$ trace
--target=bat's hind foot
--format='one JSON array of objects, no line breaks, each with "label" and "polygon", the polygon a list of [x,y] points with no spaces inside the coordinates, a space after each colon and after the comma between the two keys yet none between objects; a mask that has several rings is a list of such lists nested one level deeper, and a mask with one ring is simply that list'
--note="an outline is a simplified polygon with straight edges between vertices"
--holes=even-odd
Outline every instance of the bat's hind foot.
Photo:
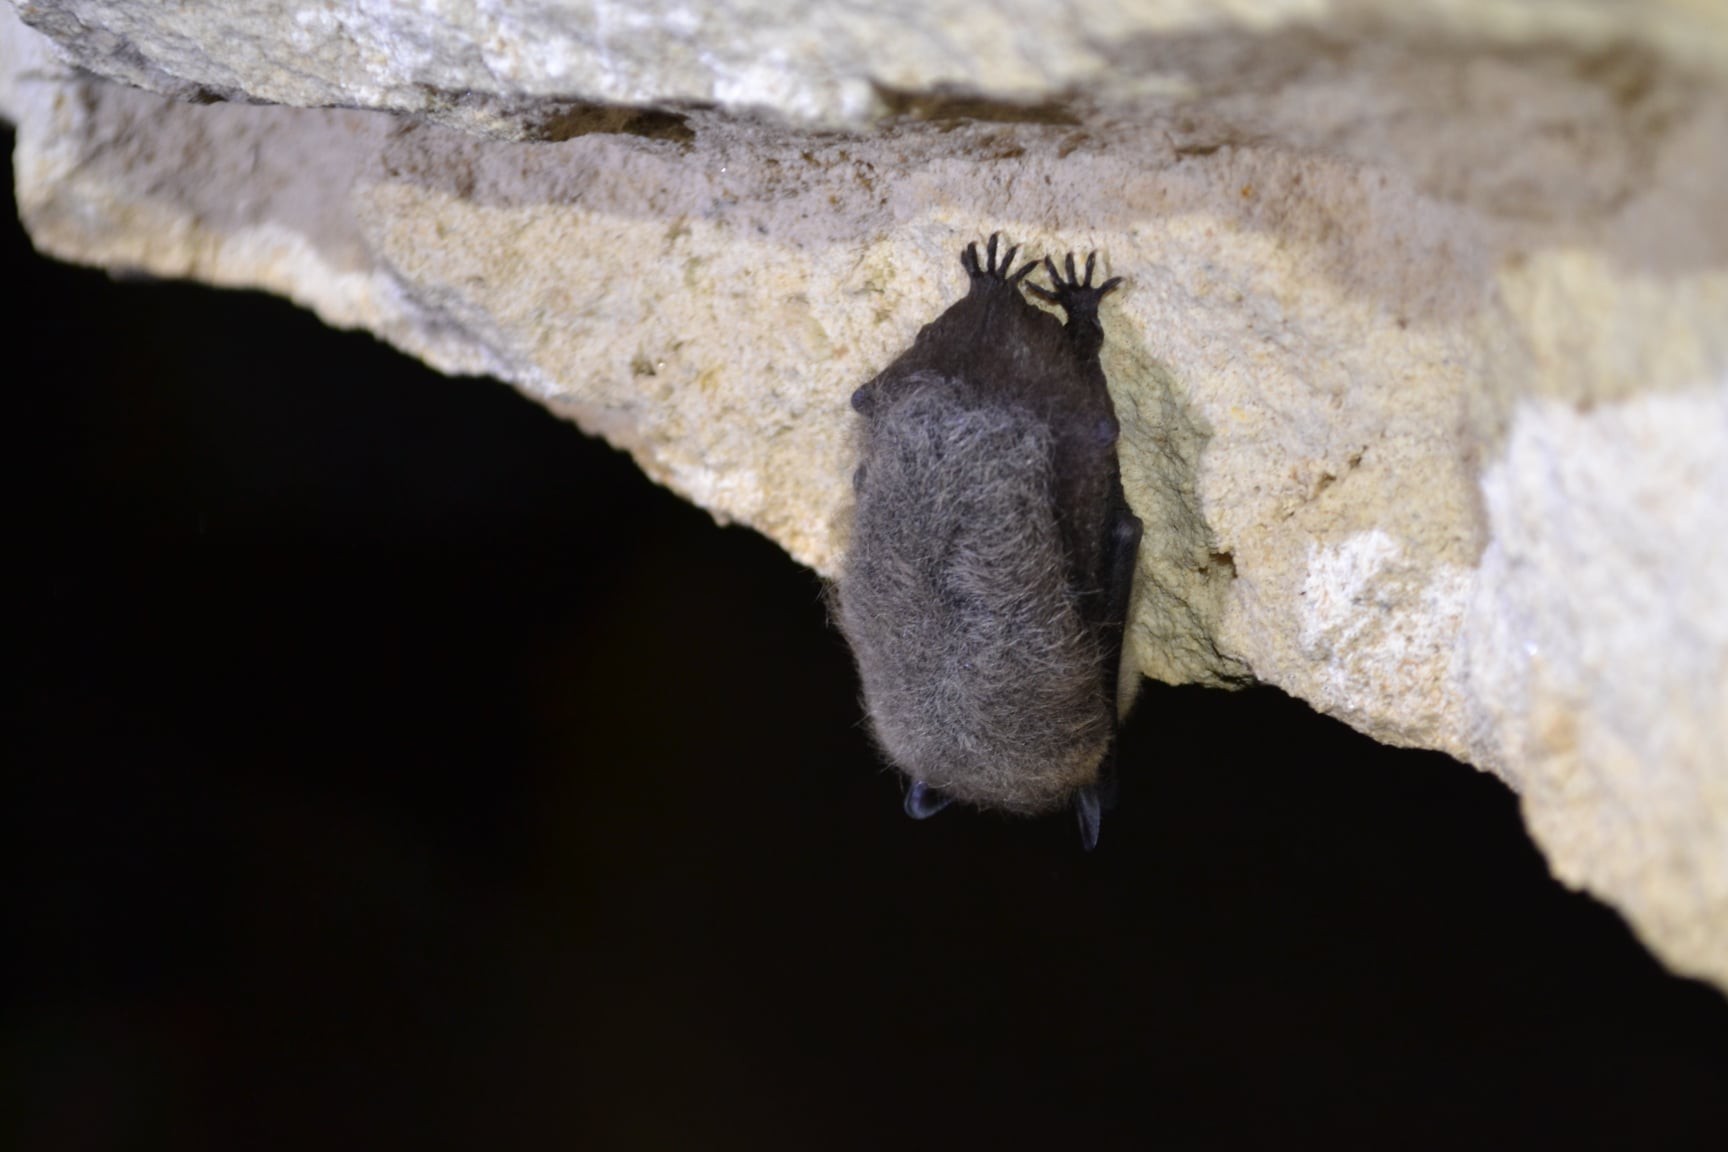
[{"label": "bat's hind foot", "polygon": [[1037,267],[1037,261],[1030,261],[1015,272],[1011,269],[1019,246],[1011,246],[998,258],[998,246],[1001,234],[997,232],[992,234],[987,241],[985,262],[980,263],[976,242],[969,243],[962,253],[961,261],[972,281],[974,289],[983,286],[1015,286]]},{"label": "bat's hind foot", "polygon": [[1065,258],[1066,277],[1051,257],[1046,257],[1044,263],[1054,286],[1048,289],[1034,284],[1027,284],[1027,289],[1041,298],[1055,303],[1067,312],[1071,320],[1095,318],[1102,298],[1117,287],[1122,281],[1120,277],[1112,277],[1096,287],[1092,284],[1096,263],[1096,252],[1087,255],[1083,277],[1077,273],[1074,254],[1070,253]]}]

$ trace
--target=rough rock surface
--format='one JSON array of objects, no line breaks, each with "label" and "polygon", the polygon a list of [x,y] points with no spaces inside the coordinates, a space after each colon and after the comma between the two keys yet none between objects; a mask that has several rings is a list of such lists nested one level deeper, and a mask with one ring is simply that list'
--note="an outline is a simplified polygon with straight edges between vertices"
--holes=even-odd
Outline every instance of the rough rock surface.
[{"label": "rough rock surface", "polygon": [[1128,283],[1105,307],[1106,365],[1122,418],[1124,483],[1147,528],[1131,643],[1145,673],[1172,681],[1270,681],[1383,741],[1443,749],[1508,780],[1557,875],[1612,902],[1672,967],[1728,985],[1728,212],[1728,8],[1690,3],[1165,3],[817,5],[803,22],[782,19],[782,3],[361,6],[354,14],[261,1],[207,8],[68,0],[18,5],[37,32],[0,13],[0,112],[17,123],[20,208],[39,247],[64,259],[280,291],[342,326],[364,326],[442,369],[497,374],[632,453],[650,474],[717,514],[759,528],[818,570],[833,572],[850,494],[850,394],[963,288],[958,247],[995,228],[1038,251],[1096,248]]}]

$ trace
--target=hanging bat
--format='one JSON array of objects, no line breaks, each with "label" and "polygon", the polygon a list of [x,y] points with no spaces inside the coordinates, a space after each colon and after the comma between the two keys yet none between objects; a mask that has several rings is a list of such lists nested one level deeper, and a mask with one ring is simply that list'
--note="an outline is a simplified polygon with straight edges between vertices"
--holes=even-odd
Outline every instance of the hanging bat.
[{"label": "hanging bat", "polygon": [[1021,295],[1034,260],[1014,272],[1015,247],[998,259],[998,235],[991,236],[982,265],[974,242],[961,255],[971,283],[967,295],[922,329],[911,347],[851,397],[864,422],[852,536],[837,587],[838,620],[854,651],[873,734],[886,756],[910,778],[905,810],[921,819],[955,801],[1030,815],[1072,805],[1088,851],[1097,842],[1101,812],[1112,803],[1123,636],[1142,525],[1125,504],[1116,449],[1119,431],[1100,362],[1099,303],[1121,280],[1092,284],[1096,255],[1087,257],[1083,279],[1068,255],[1065,275],[1046,257],[1051,287],[1024,287],[1067,313],[1065,324]]}]

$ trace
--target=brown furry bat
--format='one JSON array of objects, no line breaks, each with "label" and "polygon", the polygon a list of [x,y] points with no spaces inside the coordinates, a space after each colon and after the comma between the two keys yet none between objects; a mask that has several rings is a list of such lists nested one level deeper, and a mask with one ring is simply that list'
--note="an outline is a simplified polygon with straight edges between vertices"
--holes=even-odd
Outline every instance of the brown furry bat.
[{"label": "brown furry bat", "polygon": [[1021,282],[1037,263],[1011,271],[1016,248],[997,259],[997,236],[990,237],[983,266],[974,243],[961,256],[971,279],[969,294],[920,331],[913,346],[851,398],[865,423],[853,534],[838,587],[839,621],[854,650],[874,734],[887,756],[911,778],[906,811],[922,819],[954,800],[1027,814],[1073,804],[1087,849],[1096,844],[1101,810],[1111,800],[1123,631],[1141,526],[1125,505],[1116,453],[1118,428],[1098,357],[1103,338],[1097,304],[1120,280],[1091,286],[1095,257],[1088,257],[1082,281],[1069,254],[1064,278],[1047,258],[1052,288],[1026,287],[1066,311],[1065,325],[1021,296]]}]

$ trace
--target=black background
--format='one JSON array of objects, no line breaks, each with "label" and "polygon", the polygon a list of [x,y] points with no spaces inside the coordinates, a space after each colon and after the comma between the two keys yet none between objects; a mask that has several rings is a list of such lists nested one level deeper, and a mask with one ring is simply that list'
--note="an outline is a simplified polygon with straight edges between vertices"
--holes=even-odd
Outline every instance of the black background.
[{"label": "black background", "polygon": [[818,581],[752,532],[723,527],[646,481],[626,459],[493,381],[442,378],[361,334],[335,332],[281,300],[172,284],[117,281],[35,257],[8,206],[5,410],[9,681],[4,718],[0,1101],[7,1147],[557,1146],[619,1148],[1132,1147],[1728,1147],[1728,1003],[1713,989],[1664,974],[1612,911],[1550,880],[1503,785],[1443,756],[1383,748],[1270,689],[1231,693],[1150,686],[1124,736],[1124,796],[1094,857],[1081,855],[1070,820],[1018,821],[959,811],[915,825],[861,730],[848,655],[826,623]]}]

